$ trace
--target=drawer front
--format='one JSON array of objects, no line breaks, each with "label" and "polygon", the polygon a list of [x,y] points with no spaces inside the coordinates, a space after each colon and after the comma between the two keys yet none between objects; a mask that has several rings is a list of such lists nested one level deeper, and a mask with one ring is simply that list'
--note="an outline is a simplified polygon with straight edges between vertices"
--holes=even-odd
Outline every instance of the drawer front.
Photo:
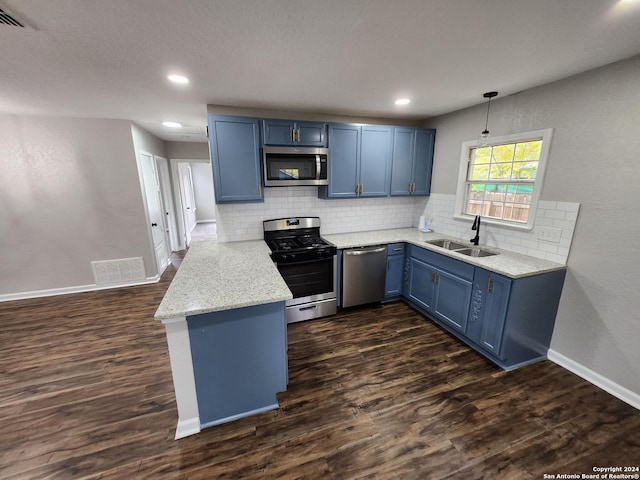
[{"label": "drawer front", "polygon": [[462,261],[454,259],[438,253],[412,245],[411,244],[410,256],[412,257],[428,263],[440,269],[445,270],[453,274],[471,281],[473,279],[475,267]]},{"label": "drawer front", "polygon": [[387,247],[387,254],[388,256],[395,255],[404,255],[405,251],[405,244],[403,243],[396,243],[392,244],[388,244]]}]

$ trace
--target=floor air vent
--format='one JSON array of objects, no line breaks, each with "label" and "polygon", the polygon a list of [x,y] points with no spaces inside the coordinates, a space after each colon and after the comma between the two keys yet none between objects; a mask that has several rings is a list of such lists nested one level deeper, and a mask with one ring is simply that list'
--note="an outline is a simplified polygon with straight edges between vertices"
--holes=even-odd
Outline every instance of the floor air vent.
[{"label": "floor air vent", "polygon": [[143,261],[142,257],[129,258],[91,262],[93,272],[96,285],[100,286],[113,285],[140,281],[146,279],[145,274]]},{"label": "floor air vent", "polygon": [[17,27],[25,28],[25,25],[19,21],[13,16],[7,12],[0,8],[0,25],[16,26]]}]

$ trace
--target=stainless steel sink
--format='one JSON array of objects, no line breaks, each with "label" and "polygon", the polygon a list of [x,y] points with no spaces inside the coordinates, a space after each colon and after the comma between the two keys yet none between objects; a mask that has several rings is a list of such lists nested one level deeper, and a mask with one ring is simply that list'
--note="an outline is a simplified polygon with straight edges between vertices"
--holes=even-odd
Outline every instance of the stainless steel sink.
[{"label": "stainless steel sink", "polygon": [[478,247],[470,247],[472,248],[467,248],[456,250],[458,254],[459,253],[473,257],[485,257],[490,256],[497,255],[497,253],[482,249]]},{"label": "stainless steel sink", "polygon": [[468,247],[467,245],[457,243],[457,242],[446,239],[439,239],[437,240],[426,241],[426,243],[436,246],[444,248],[450,250],[457,250],[464,249]]}]

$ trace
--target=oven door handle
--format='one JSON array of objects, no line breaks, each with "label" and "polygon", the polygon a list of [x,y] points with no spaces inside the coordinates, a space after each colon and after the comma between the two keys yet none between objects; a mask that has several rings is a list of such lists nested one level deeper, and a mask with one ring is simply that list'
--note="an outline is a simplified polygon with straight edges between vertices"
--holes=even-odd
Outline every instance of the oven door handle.
[{"label": "oven door handle", "polygon": [[313,306],[302,307],[297,310],[301,311],[312,310],[317,308],[317,305],[311,305]]},{"label": "oven door handle", "polygon": [[276,266],[300,265],[315,263],[317,263],[327,261],[332,261],[334,256],[329,256],[329,257],[313,259],[311,260],[302,261],[282,262],[274,262]]}]

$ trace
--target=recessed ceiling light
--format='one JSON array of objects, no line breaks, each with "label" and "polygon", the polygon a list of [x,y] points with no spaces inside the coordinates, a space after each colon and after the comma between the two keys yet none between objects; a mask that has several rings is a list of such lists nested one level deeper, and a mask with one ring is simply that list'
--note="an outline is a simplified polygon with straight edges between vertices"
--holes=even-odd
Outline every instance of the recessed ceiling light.
[{"label": "recessed ceiling light", "polygon": [[173,128],[177,128],[182,127],[182,124],[177,122],[169,121],[166,121],[162,122],[162,124],[163,126]]},{"label": "recessed ceiling light", "polygon": [[181,84],[188,84],[190,80],[186,77],[181,75],[170,75],[167,77],[171,82]]},{"label": "recessed ceiling light", "polygon": [[400,105],[398,106],[407,105],[410,103],[410,100],[407,98],[402,98],[395,100],[395,105]]}]

